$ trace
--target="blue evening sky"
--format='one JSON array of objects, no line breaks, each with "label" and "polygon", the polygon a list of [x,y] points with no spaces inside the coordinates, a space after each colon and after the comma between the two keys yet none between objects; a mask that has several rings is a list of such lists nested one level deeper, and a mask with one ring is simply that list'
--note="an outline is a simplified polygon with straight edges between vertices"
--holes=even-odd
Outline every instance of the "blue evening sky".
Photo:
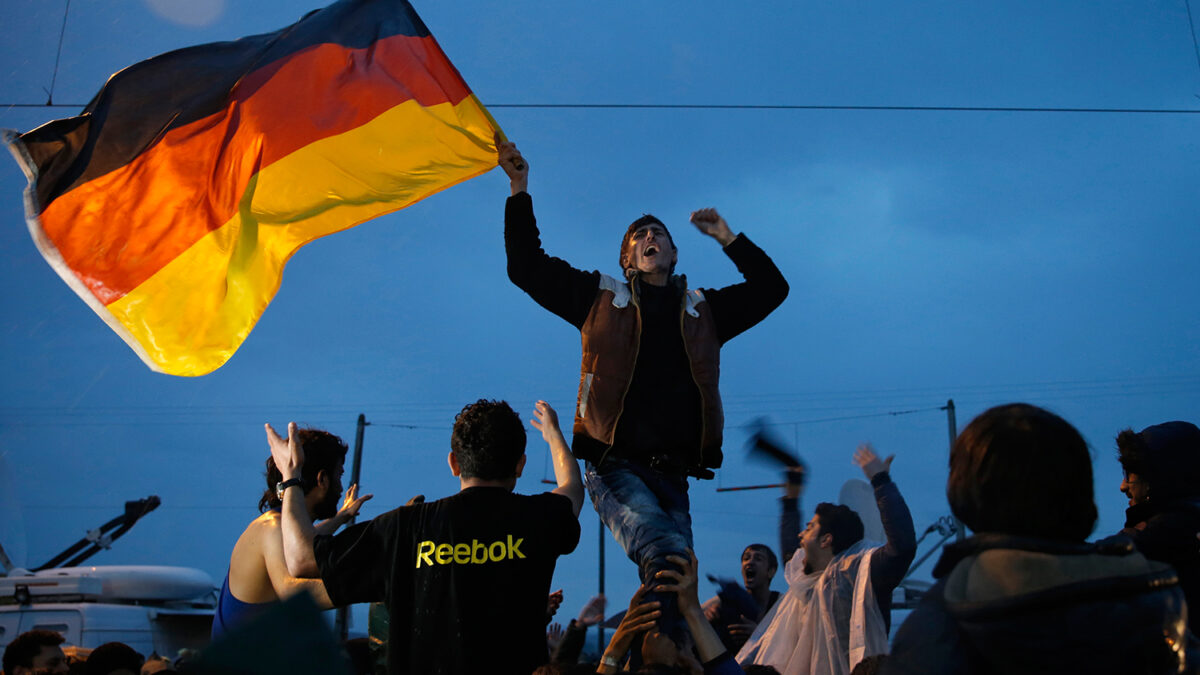
[{"label": "blue evening sky", "polygon": [[[689,211],[711,205],[772,255],[792,286],[782,308],[722,350],[727,462],[717,481],[691,483],[696,549],[705,571],[737,576],[740,549],[752,540],[776,545],[777,490],[717,494],[715,487],[776,482],[776,471],[743,460],[744,424],[766,414],[813,468],[804,512],[861,474],[849,461],[855,444],[867,440],[897,458],[892,472],[921,530],[948,511],[943,492],[948,436],[944,402],[955,399],[960,427],[988,406],[1019,400],[1049,407],[1077,425],[1094,449],[1100,535],[1120,528],[1125,505],[1112,437],[1121,429],[1200,415],[1200,114],[503,108],[491,111],[530,161],[530,185],[546,249],[582,268],[614,272],[624,226],[646,211],[670,226],[692,285],[715,287],[738,281],[733,265],[686,221]],[[453,414],[478,397],[505,398],[528,419],[535,399],[546,398],[569,420],[578,379],[579,334],[507,282],[501,236],[507,181],[499,170],[300,250],[286,270],[281,290],[241,350],[215,374],[191,380],[154,374],[60,281],[36,251],[24,223],[21,170],[5,158],[0,164],[0,287],[6,288],[0,335],[0,541],[18,563],[36,565],[119,511],[123,501],[157,493],[164,504],[94,564],[190,564],[222,579],[232,544],[255,512],[266,451],[262,422],[322,425],[352,441],[356,415],[367,416],[363,477],[369,517],[421,493],[432,499],[458,490],[444,463]],[[972,3],[941,1],[551,3],[419,2],[417,10],[484,104],[675,104],[965,106],[1200,110],[1200,69],[1184,0]],[[299,0],[75,0],[71,3],[53,101],[85,104],[113,71],[167,50],[278,29],[314,7]],[[0,126],[25,131],[78,110],[9,107],[48,99],[65,1],[6,0],[0,63]],[[559,562],[555,582],[567,595],[560,619],[570,619],[596,587],[597,520],[585,505],[580,548]],[[623,607],[636,584],[634,568],[608,539],[609,608]],[[529,463],[517,489],[537,492],[550,472],[542,439],[530,429]]]}]

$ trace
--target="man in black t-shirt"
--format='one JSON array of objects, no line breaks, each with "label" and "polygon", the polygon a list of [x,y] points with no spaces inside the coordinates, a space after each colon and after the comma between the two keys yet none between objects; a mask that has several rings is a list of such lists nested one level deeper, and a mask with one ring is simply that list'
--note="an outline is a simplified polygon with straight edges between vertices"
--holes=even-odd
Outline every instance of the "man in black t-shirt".
[{"label": "man in black t-shirt", "polygon": [[[550,493],[522,495],[512,492],[525,464],[525,431],[519,418],[506,403],[481,400],[464,408],[456,417],[448,460],[452,474],[460,479],[461,492],[434,502],[402,507],[346,529],[341,535],[313,537],[311,522],[304,519],[297,491],[284,489],[284,550],[290,572],[296,576],[320,576],[334,605],[383,600],[390,612],[387,670],[390,674],[529,673],[547,660],[544,626],[547,596],[557,557],[573,551],[579,539],[578,516],[584,493],[577,463],[565,444],[554,410],[542,400],[537,403],[534,422],[551,448],[558,487]],[[268,430],[273,455],[286,483],[303,466],[303,450],[295,445],[290,424],[288,441]]]}]

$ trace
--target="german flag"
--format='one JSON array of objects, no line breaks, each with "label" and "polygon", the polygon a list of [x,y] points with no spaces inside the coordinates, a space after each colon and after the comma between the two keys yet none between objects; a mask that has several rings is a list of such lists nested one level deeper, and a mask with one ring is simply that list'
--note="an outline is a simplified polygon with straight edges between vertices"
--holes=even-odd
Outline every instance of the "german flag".
[{"label": "german flag", "polygon": [[401,0],[341,0],[275,33],[182,49],[141,62],[114,74],[79,116],[53,121],[25,134],[6,133],[5,139],[27,174],[26,207],[30,230],[39,250],[61,277],[156,371],[178,375],[203,375],[223,365],[243,342],[278,289],[284,264],[303,244],[405,206],[496,166],[494,134],[500,131],[409,4]]}]

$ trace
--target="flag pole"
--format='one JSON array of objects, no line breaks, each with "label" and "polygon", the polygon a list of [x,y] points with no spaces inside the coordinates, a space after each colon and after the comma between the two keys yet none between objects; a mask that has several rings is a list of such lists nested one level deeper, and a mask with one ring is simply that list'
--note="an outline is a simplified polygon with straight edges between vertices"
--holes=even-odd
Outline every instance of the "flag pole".
[{"label": "flag pole", "polygon": [[[357,420],[354,451],[352,457],[350,485],[357,485],[359,481],[364,431],[366,424],[365,415],[360,413]],[[348,635],[349,622],[348,607],[341,607],[336,610],[335,630],[340,641],[344,643],[347,639]],[[352,517],[345,525],[352,525],[356,519]]]}]

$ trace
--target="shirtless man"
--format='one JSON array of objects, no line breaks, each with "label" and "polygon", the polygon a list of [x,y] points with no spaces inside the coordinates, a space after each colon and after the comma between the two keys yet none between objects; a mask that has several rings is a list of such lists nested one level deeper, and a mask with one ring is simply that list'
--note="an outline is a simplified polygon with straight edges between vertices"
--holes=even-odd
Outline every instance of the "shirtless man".
[{"label": "shirtless man", "polygon": [[267,459],[266,488],[258,504],[262,514],[249,525],[239,538],[232,552],[228,573],[223,585],[213,623],[212,634],[213,640],[283,599],[301,591],[308,591],[322,608],[332,607],[322,580],[297,578],[289,574],[283,553],[280,511],[283,491],[294,485],[301,488],[309,520],[323,520],[314,527],[318,533],[330,534],[357,515],[361,505],[373,495],[357,496],[357,486],[350,486],[341,510],[336,507],[342,496],[342,473],[347,446],[340,438],[321,429],[299,429],[299,439],[308,460],[299,479],[284,481],[273,460]]}]

